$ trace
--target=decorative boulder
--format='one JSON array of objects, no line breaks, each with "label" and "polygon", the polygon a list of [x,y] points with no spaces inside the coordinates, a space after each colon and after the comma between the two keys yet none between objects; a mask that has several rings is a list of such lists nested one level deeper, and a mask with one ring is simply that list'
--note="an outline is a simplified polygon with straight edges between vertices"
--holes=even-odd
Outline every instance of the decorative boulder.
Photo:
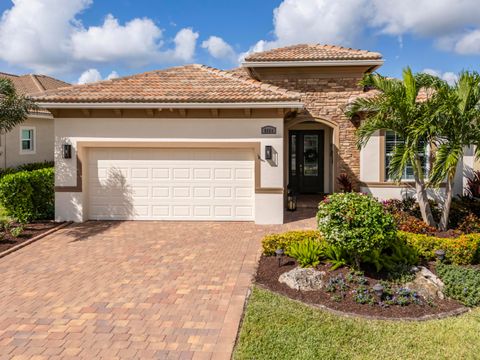
[{"label": "decorative boulder", "polygon": [[434,274],[426,268],[421,266],[416,273],[416,277],[415,280],[409,283],[405,284],[406,288],[417,292],[421,296],[425,298],[433,298],[444,299],[445,297],[443,291],[444,287],[444,283]]},{"label": "decorative boulder", "polygon": [[297,267],[285,273],[281,274],[279,278],[279,282],[285,284],[291,288],[296,290],[307,291],[313,291],[318,290],[324,287],[324,278],[326,273],[312,268],[303,268]]}]

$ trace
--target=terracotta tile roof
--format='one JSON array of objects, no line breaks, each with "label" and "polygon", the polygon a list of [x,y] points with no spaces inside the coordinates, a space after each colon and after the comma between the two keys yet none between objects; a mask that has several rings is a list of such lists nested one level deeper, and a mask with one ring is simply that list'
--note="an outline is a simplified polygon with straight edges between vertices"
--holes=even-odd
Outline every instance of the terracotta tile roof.
[{"label": "terracotta tile roof", "polygon": [[[17,92],[18,93],[23,95],[30,96],[37,93],[48,90],[55,89],[63,87],[71,85],[65,82],[48,76],[42,75],[33,74],[21,75],[17,75],[0,72],[0,78],[5,78],[11,80],[13,83]],[[29,112],[32,115],[51,115],[49,111],[42,109],[37,109],[39,110]]]},{"label": "terracotta tile roof", "polygon": [[257,102],[299,101],[300,94],[282,89],[272,85],[265,84],[224,71],[200,65],[187,65],[161,70],[148,72],[126,77],[82,85],[77,85],[37,94],[34,98],[40,102],[52,102],[99,103],[104,102],[117,103],[232,103]]},{"label": "terracotta tile roof", "polygon": [[65,82],[48,76],[42,75],[33,74],[21,75],[22,76],[10,74],[0,72],[0,78],[5,78],[10,79],[13,83],[18,93],[25,95],[28,95],[51,89],[55,89],[71,85]]},{"label": "terracotta tile roof", "polygon": [[288,61],[314,61],[349,60],[381,60],[382,56],[380,53],[331,45],[311,44],[298,44],[300,45],[295,45],[251,54],[245,58],[245,62],[265,62]]}]

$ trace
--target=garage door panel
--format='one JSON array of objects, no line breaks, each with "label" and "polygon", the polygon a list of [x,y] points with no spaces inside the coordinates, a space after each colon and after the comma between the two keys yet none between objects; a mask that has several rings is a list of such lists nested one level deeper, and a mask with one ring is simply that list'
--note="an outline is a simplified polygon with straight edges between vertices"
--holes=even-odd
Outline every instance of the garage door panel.
[{"label": "garage door panel", "polygon": [[254,155],[251,151],[217,150],[195,150],[159,149],[89,149],[88,178],[89,214],[90,219],[169,220],[243,220],[250,221],[254,219]]}]

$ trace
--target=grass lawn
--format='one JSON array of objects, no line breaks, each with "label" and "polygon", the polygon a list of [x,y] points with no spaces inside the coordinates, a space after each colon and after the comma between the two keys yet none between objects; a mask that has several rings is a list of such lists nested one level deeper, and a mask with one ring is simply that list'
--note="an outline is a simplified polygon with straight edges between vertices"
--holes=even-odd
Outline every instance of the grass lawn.
[{"label": "grass lawn", "polygon": [[235,354],[234,359],[349,359],[470,359],[480,359],[480,308],[459,317],[423,322],[374,321],[341,317],[300,304],[284,297],[256,287],[249,301]]}]

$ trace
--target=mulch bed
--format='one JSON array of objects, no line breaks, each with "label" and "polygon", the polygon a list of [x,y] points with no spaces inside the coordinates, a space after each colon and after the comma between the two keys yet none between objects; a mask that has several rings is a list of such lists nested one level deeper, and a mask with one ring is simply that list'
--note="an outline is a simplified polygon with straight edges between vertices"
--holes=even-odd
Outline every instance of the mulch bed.
[{"label": "mulch bed", "polygon": [[[445,313],[464,308],[459,302],[450,299],[434,300],[435,306],[412,304],[406,306],[392,305],[386,308],[378,305],[357,304],[350,293],[340,302],[331,299],[331,294],[324,290],[303,292],[292,289],[278,281],[279,276],[283,273],[291,270],[297,266],[295,260],[287,257],[284,258],[282,266],[279,269],[277,260],[274,256],[268,257],[262,255],[259,264],[256,276],[256,282],[262,286],[270,290],[281,294],[295,300],[314,305],[322,305],[333,310],[348,313],[358,314],[364,316],[384,318],[420,318],[429,315],[433,315]],[[327,272],[326,279],[330,276],[335,276],[341,273],[345,275],[350,271],[344,267],[330,272],[330,265],[318,265],[318,270]],[[365,275],[368,281],[369,288],[379,281],[371,276],[367,273]]]},{"label": "mulch bed", "polygon": [[[25,225],[22,233],[18,237],[14,237],[8,232],[1,232],[2,239],[0,241],[0,253],[20,244],[57,226],[59,224],[52,221],[46,221],[44,222],[36,222]],[[12,227],[18,226],[18,224],[13,224]]]}]

